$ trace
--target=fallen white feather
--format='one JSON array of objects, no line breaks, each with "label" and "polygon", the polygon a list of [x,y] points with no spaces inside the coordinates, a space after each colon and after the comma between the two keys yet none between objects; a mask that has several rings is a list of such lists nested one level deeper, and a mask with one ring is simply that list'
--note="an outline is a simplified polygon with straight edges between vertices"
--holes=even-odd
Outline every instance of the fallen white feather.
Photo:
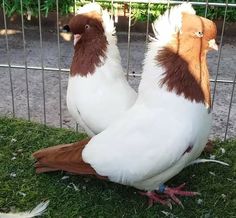
[{"label": "fallen white feather", "polygon": [[18,194],[24,197],[26,196],[26,194],[22,192],[19,191]]},{"label": "fallen white feather", "polygon": [[225,194],[221,194],[221,197],[224,199],[226,199],[226,195]]},{"label": "fallen white feather", "polygon": [[188,166],[191,165],[201,163],[211,162],[221,164],[227,166],[229,166],[229,164],[222,161],[220,161],[212,159],[197,159],[193,161],[188,164]]},{"label": "fallen white feather", "polygon": [[0,218],[30,218],[38,216],[40,216],[45,212],[47,207],[49,203],[49,199],[48,201],[42,202],[36,206],[33,210],[24,212],[16,213],[0,213]]},{"label": "fallen white feather", "polygon": [[16,139],[12,138],[11,141],[13,143],[17,141]]},{"label": "fallen white feather", "polygon": [[220,148],[220,149],[223,155],[224,153],[225,155],[225,151],[226,152],[224,148]]},{"label": "fallen white feather", "polygon": [[[75,191],[78,191],[79,190],[77,186],[73,183],[71,183],[66,187],[72,188],[74,188]],[[71,187],[71,186],[72,186],[73,187]]]},{"label": "fallen white feather", "polygon": [[197,205],[198,203],[199,205],[203,203],[203,200],[202,199],[198,199],[197,201]]},{"label": "fallen white feather", "polygon": [[166,211],[162,211],[160,212],[164,214],[164,215],[169,217],[173,217],[177,218],[177,216],[172,213]]},{"label": "fallen white feather", "polygon": [[11,173],[10,174],[11,177],[16,177],[16,173],[13,172]]},{"label": "fallen white feather", "polygon": [[214,176],[216,175],[214,172],[210,171],[209,172],[210,174]]},{"label": "fallen white feather", "polygon": [[69,179],[69,176],[64,176],[60,179],[63,180]]},{"label": "fallen white feather", "polygon": [[169,214],[169,212],[164,211],[160,211],[165,215],[168,216]]},{"label": "fallen white feather", "polygon": [[215,160],[215,157],[217,156],[213,155],[210,155],[210,159]]}]

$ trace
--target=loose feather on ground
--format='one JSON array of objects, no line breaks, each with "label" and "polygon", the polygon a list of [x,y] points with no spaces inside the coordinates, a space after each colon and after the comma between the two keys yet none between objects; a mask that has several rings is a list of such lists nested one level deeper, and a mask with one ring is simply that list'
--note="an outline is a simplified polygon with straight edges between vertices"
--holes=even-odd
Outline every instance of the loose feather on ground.
[{"label": "loose feather on ground", "polygon": [[30,211],[23,212],[17,213],[0,213],[0,218],[32,218],[37,216],[41,216],[46,210],[49,204],[49,200],[48,200],[44,202],[42,202],[35,207],[35,208]]}]

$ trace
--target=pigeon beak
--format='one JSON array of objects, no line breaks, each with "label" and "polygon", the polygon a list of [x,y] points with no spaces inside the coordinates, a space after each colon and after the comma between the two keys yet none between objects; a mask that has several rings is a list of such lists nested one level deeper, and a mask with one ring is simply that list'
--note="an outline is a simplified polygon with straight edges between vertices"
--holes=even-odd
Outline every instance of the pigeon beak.
[{"label": "pigeon beak", "polygon": [[74,34],[74,47],[76,45],[79,40],[80,40],[81,36],[80,34]]},{"label": "pigeon beak", "polygon": [[218,51],[218,46],[215,41],[215,39],[213,39],[209,41],[209,47],[214,50]]}]

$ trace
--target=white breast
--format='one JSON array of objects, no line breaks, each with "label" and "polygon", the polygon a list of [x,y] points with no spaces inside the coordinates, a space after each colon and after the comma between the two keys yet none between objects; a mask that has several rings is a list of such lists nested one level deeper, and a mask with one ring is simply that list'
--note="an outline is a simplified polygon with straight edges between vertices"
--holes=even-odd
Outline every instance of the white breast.
[{"label": "white breast", "polygon": [[105,63],[101,66],[96,68],[96,71],[91,75],[83,76],[77,75],[69,78],[67,93],[67,103],[68,109],[71,114],[79,123],[83,122],[94,134],[100,133],[102,131],[116,119],[120,117],[121,114],[132,106],[136,99],[136,92],[131,88],[126,80],[121,66],[119,52],[116,45],[109,44],[108,49],[107,58],[105,59]]}]

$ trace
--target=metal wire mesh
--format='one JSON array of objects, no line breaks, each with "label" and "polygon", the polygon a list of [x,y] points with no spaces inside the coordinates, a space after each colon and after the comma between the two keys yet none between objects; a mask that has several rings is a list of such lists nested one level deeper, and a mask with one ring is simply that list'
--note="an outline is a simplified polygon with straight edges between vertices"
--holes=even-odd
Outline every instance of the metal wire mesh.
[{"label": "metal wire mesh", "polygon": [[[11,64],[12,61],[9,48],[8,27],[5,6],[5,1],[3,0],[3,15],[5,35],[5,41],[7,61],[0,64],[0,69],[8,69],[9,83],[10,84],[12,116],[15,116],[17,109],[15,105],[15,93],[14,82],[12,78],[12,70],[25,70],[26,99],[27,117],[28,121],[33,118],[32,113],[32,109],[30,103],[30,88],[28,72],[30,70],[41,71],[41,84],[37,84],[42,87],[42,107],[43,123],[47,125],[47,117],[51,111],[47,111],[46,97],[45,92],[45,72],[56,72],[58,76],[58,93],[53,93],[58,96],[59,118],[58,122],[60,127],[63,127],[63,111],[62,109],[65,102],[62,102],[63,94],[62,80],[63,73],[69,72],[69,68],[62,68],[61,62],[62,58],[60,37],[59,16],[59,2],[56,0],[56,18],[57,24],[56,28],[57,42],[57,67],[53,66],[48,67],[44,65],[44,51],[42,29],[42,25],[40,5],[40,0],[37,1],[39,11],[38,15],[39,39],[40,66],[36,66],[28,64],[27,59],[27,54],[25,32],[26,28],[23,15],[23,5],[22,0],[20,0],[21,8],[21,29],[22,35],[23,57],[23,64]],[[232,80],[227,78],[219,79],[219,75],[221,63],[222,51],[225,31],[226,17],[229,8],[235,8],[236,4],[230,3],[226,0],[224,3],[214,2],[210,2],[207,0],[204,2],[190,2],[194,5],[198,5],[205,6],[205,17],[207,16],[208,8],[212,6],[217,7],[224,7],[223,23],[220,37],[219,52],[218,52],[216,72],[215,77],[211,81],[213,85],[212,97],[214,108],[217,107],[216,103],[216,95],[217,89],[220,84],[228,84],[232,87],[230,95],[228,110],[226,117],[226,122],[224,128],[225,130],[222,138],[227,140],[229,127],[231,120],[231,112],[234,105],[233,101],[236,79],[236,71],[231,73],[235,75]],[[180,1],[146,0],[113,0],[104,2],[111,2],[111,15],[114,16],[114,4],[118,3],[121,4],[128,3],[128,18],[127,44],[126,73],[127,79],[139,77],[141,76],[141,72],[132,72],[134,71],[130,65],[132,51],[131,50],[131,46],[132,42],[131,37],[133,33],[131,30],[132,28],[132,3],[143,3],[147,5],[147,16],[145,36],[145,42],[148,43],[150,20],[150,4],[163,4],[172,5],[181,3]],[[76,13],[77,5],[75,0],[74,10]],[[230,135],[232,136],[236,136],[236,132]],[[75,129],[78,129],[77,124]],[[22,104],[26,104],[23,101]]]}]

